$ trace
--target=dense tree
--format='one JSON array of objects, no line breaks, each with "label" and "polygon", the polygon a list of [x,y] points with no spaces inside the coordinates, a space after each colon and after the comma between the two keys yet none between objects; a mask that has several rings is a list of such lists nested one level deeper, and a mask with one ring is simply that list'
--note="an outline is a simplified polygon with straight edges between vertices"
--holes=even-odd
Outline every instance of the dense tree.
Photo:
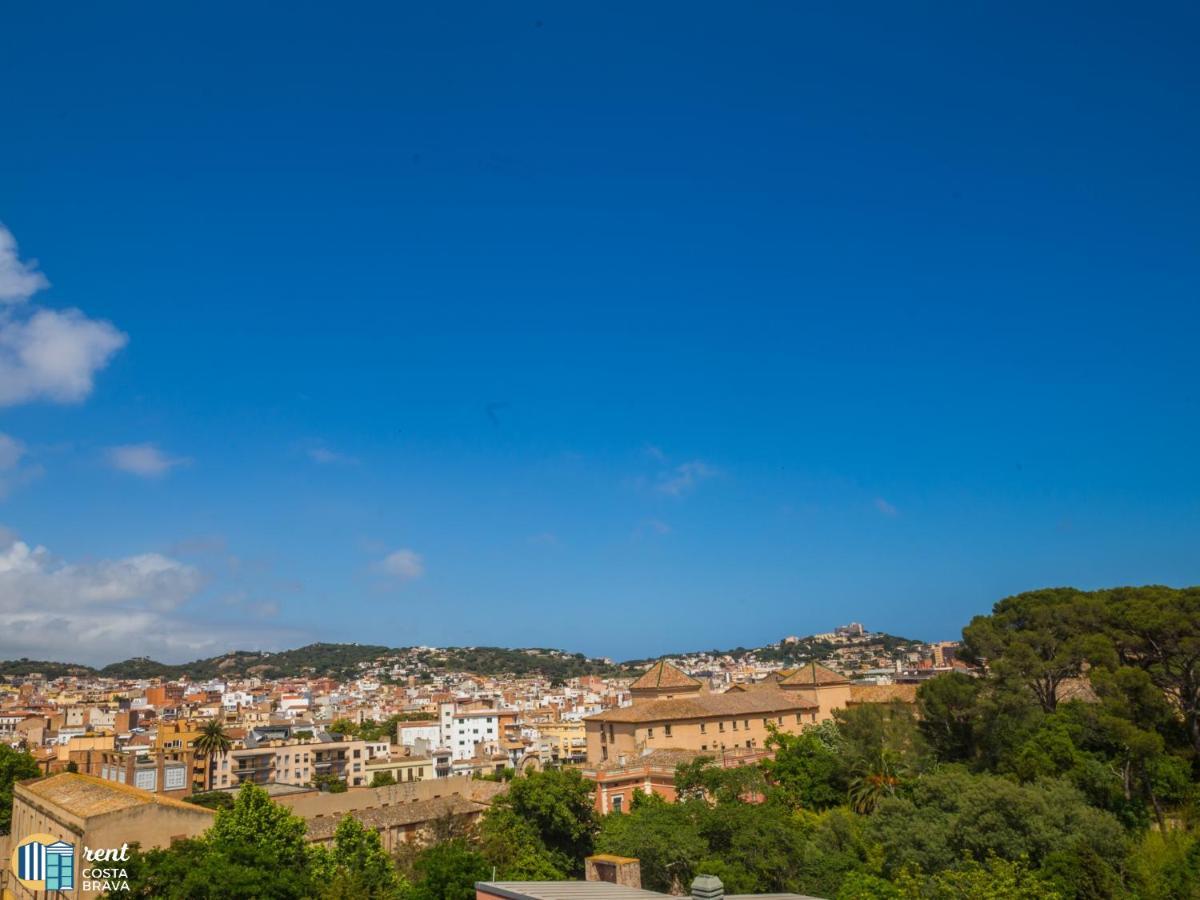
[{"label": "dense tree", "polygon": [[514,779],[510,784],[508,791],[493,802],[493,810],[499,813],[508,809],[519,819],[529,823],[552,859],[554,867],[573,876],[582,875],[584,858],[592,852],[596,825],[592,784],[584,779],[577,769],[549,769]]},{"label": "dense tree", "polygon": [[707,842],[700,832],[700,820],[707,809],[702,802],[668,803],[655,795],[644,799],[639,797],[629,814],[612,814],[605,817],[597,842],[598,852],[634,857],[640,859],[643,887],[664,892],[678,891],[690,884],[696,874],[699,862],[710,855]]},{"label": "dense tree", "polygon": [[414,868],[416,879],[411,895],[412,900],[475,900],[475,882],[490,879],[491,869],[483,856],[466,838],[454,838],[431,846],[418,855]]},{"label": "dense tree", "polygon": [[401,900],[408,895],[408,886],[398,873],[394,863],[384,850],[377,832],[366,827],[354,817],[347,815],[339,823],[335,831],[333,848],[317,848],[312,851],[312,867],[323,898],[345,900]]},{"label": "dense tree", "polygon": [[1052,712],[1057,704],[1060,684],[1068,678],[1078,677],[1086,664],[1106,663],[1116,659],[1112,643],[1104,633],[1105,607],[1102,598],[1071,588],[1056,588],[1029,592],[1004,599],[996,604],[991,615],[975,617],[963,632],[964,655],[978,662],[987,662],[998,677],[1019,682],[1030,690],[1045,711]]},{"label": "dense tree", "polygon": [[836,723],[829,721],[796,735],[772,729],[766,746],[774,752],[774,757],[763,762],[763,768],[768,784],[768,796],[792,809],[824,810],[844,802],[848,786],[844,744]]},{"label": "dense tree", "polygon": [[1200,754],[1200,588],[1195,587],[1178,590],[1157,586],[1153,587],[1116,589],[1110,592],[1108,624],[1122,662],[1145,669],[1156,685],[1172,699],[1182,714],[1194,750]]},{"label": "dense tree", "polygon": [[16,781],[36,777],[41,773],[36,761],[28,752],[15,750],[7,745],[0,743],[0,834],[8,834],[11,822],[13,799],[13,786]]},{"label": "dense tree", "polygon": [[948,767],[943,771],[923,776],[911,785],[904,796],[883,800],[868,824],[868,833],[884,851],[883,874],[894,877],[907,867],[932,874],[954,866],[966,853],[982,863],[991,855],[1010,861],[1027,860],[1036,867],[1062,852],[1078,855],[1090,851],[1103,867],[1119,866],[1125,851],[1125,835],[1115,818],[1088,805],[1078,790],[1061,780],[1022,786],[999,776],[971,774],[960,768]]},{"label": "dense tree", "polygon": [[940,760],[951,762],[971,760],[975,754],[975,741],[978,718],[978,699],[984,683],[979,679],[957,671],[935,677],[921,684],[917,692],[917,704],[920,715],[919,727],[926,740]]},{"label": "dense tree", "polygon": [[129,868],[131,896],[150,898],[213,900],[217,898],[279,900],[311,896],[314,890],[309,852],[305,844],[305,822],[283,807],[273,803],[264,790],[248,782],[240,788],[232,807],[218,811],[212,828],[200,838],[175,842],[168,848],[133,853]]},{"label": "dense tree", "polygon": [[688,763],[681,763],[676,767],[675,784],[677,795],[685,799],[697,799],[710,798],[723,802],[754,799],[761,795],[766,785],[763,768],[757,765],[728,767],[715,765],[713,757],[701,756]]}]

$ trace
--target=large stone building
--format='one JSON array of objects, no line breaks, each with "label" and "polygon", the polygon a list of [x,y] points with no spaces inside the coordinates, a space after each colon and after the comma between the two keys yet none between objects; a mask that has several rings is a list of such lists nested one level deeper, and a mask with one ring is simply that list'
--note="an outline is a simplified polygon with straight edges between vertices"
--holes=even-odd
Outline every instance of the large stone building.
[{"label": "large stone building", "polygon": [[[9,847],[16,848],[29,838],[40,834],[68,844],[73,848],[73,891],[69,896],[94,897],[104,892],[97,884],[99,879],[88,875],[95,866],[85,859],[84,849],[119,852],[124,845],[138,843],[144,849],[167,846],[172,840],[197,836],[212,826],[213,813],[207,809],[115,782],[77,773],[61,773],[41,779],[16,783],[14,787],[13,814]],[[29,888],[11,871],[4,871],[6,896],[19,900],[42,900],[48,892]],[[109,869],[120,869],[120,861],[96,864]]]},{"label": "large stone building", "polygon": [[831,717],[833,710],[845,707],[851,697],[849,680],[815,662],[755,685],[737,686],[722,694],[707,693],[702,684],[668,663],[660,662],[630,687],[635,700],[631,706],[606,710],[585,719],[588,766],[600,766],[613,761],[624,764],[657,749],[679,749],[714,754],[735,748],[753,750],[763,748],[772,728],[791,733]]}]

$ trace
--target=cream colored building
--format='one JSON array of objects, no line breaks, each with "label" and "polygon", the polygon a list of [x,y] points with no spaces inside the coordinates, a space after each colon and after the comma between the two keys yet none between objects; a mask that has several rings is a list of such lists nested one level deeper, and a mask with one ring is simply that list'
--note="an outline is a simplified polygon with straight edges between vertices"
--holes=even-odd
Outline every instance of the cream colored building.
[{"label": "cream colored building", "polygon": [[831,717],[834,710],[845,707],[851,698],[848,679],[814,662],[756,685],[739,685],[722,694],[707,693],[702,684],[668,663],[660,662],[630,687],[635,700],[632,706],[605,710],[584,720],[587,733],[587,755],[589,767],[611,762],[632,761],[642,755],[658,749],[690,750],[713,754],[728,750],[756,750],[764,747],[772,729],[793,733]]},{"label": "cream colored building", "polygon": [[368,761],[364,768],[364,785],[370,787],[377,773],[390,773],[397,783],[417,782],[435,778],[434,764],[430,757],[414,756],[397,756],[390,758],[381,758]]},{"label": "cream colored building", "polygon": [[[144,849],[168,846],[173,839],[195,837],[211,827],[214,817],[210,810],[120,784],[77,773],[61,773],[44,778],[15,784],[10,851],[28,837],[41,834],[69,843],[74,847],[74,890],[65,895],[73,897],[93,897],[102,895],[103,891],[89,888],[96,881],[88,875],[95,866],[119,870],[121,862],[87,863],[83,849],[120,851],[123,845],[137,843]],[[27,888],[9,870],[5,872],[5,900],[42,900],[48,893]]]}]

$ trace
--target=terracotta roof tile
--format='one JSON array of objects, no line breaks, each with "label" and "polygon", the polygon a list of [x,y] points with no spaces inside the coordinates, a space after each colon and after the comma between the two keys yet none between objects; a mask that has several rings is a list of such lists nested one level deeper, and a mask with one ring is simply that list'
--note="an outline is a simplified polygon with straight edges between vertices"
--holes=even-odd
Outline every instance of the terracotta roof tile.
[{"label": "terracotta roof tile", "polygon": [[789,692],[779,691],[728,692],[721,694],[701,694],[690,697],[654,701],[621,708],[610,709],[586,718],[585,721],[598,721],[636,723],[676,720],[777,714],[792,711],[818,709],[818,704]]},{"label": "terracotta roof tile", "polygon": [[789,686],[848,684],[848,679],[836,672],[815,662],[810,662],[792,672],[780,681],[780,685]]},{"label": "terracotta roof tile", "polygon": [[665,688],[686,688],[697,689],[701,687],[701,683],[665,660],[656,663],[630,686],[630,690],[651,690]]},{"label": "terracotta roof tile", "polygon": [[851,684],[849,703],[878,703],[899,702],[911,704],[916,702],[917,684],[887,684],[883,685],[861,684]]}]

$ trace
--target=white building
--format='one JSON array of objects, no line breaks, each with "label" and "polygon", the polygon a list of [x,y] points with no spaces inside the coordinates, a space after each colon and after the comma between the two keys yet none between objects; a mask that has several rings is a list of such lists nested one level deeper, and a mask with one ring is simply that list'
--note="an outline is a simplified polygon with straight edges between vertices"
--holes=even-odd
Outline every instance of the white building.
[{"label": "white building", "polygon": [[477,744],[498,742],[500,735],[499,717],[497,710],[458,711],[452,703],[442,703],[440,707],[440,745],[451,749],[453,760],[470,759],[476,755]]}]

